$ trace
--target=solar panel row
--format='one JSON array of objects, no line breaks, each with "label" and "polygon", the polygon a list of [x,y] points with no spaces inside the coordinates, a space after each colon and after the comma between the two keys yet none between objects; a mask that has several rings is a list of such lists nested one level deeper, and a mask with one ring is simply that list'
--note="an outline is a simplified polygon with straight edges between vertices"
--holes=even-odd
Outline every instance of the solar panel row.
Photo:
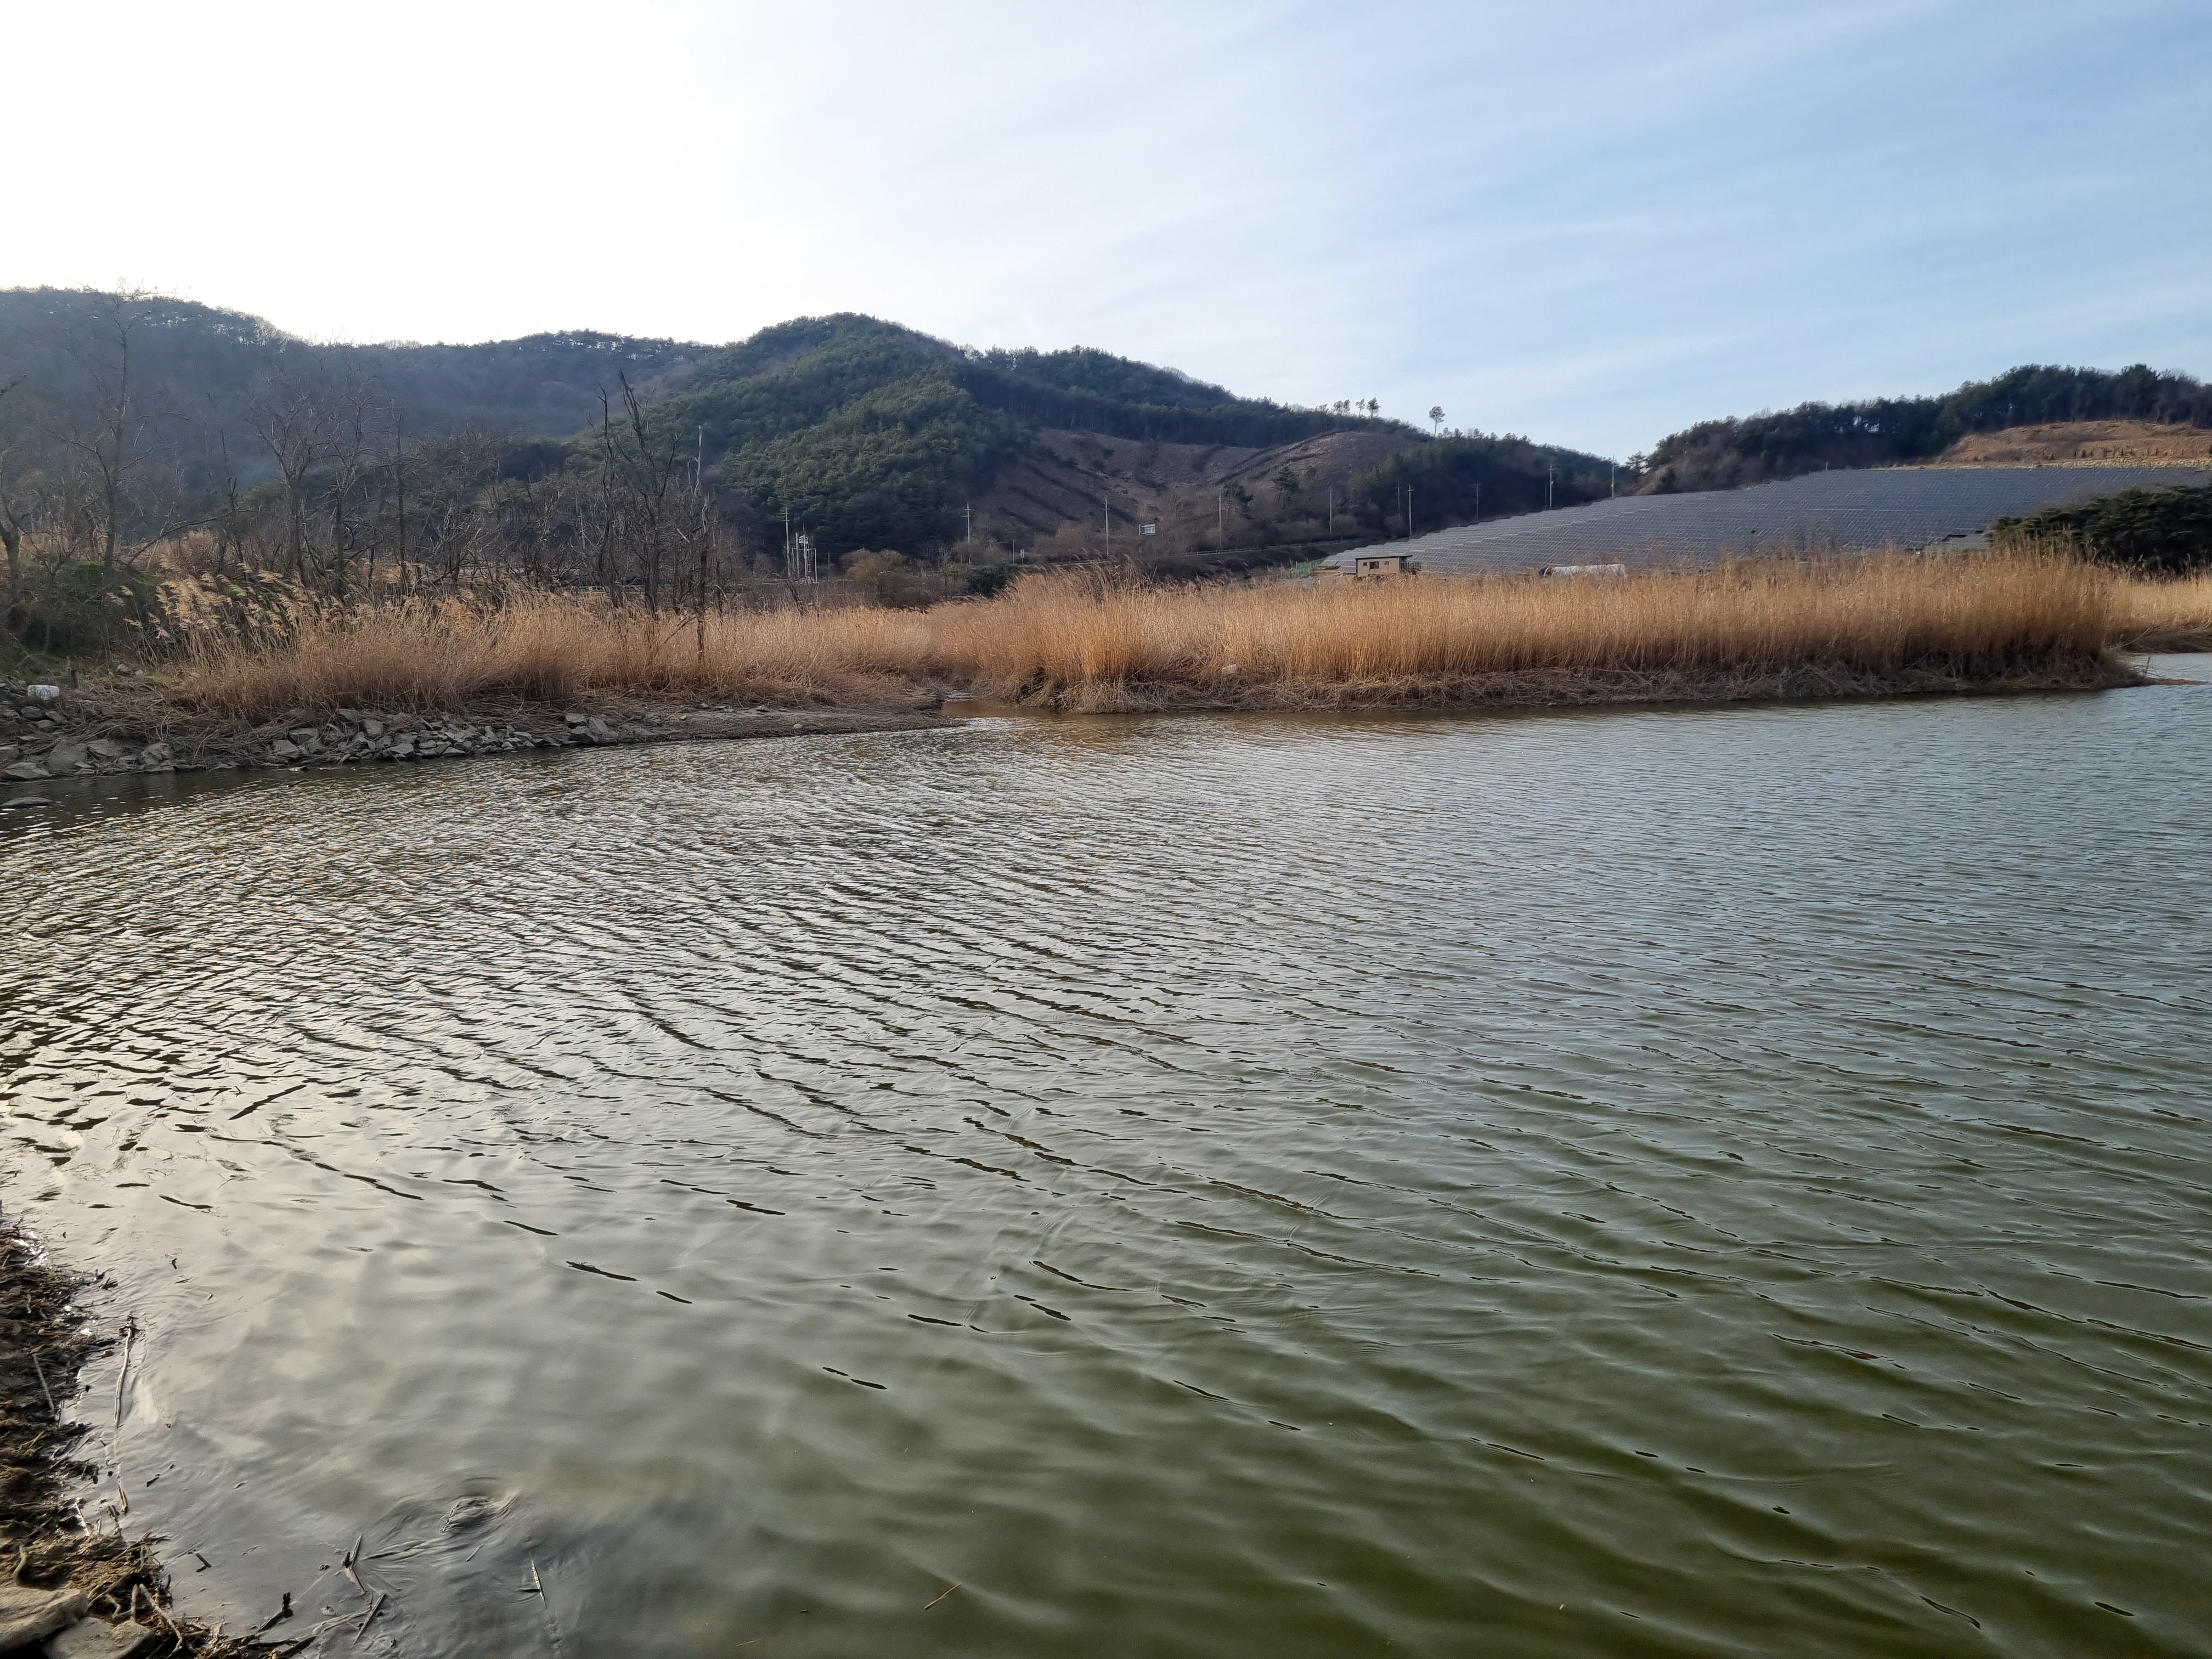
[{"label": "solar panel row", "polygon": [[[1443,531],[1388,544],[1391,551],[1410,554],[1425,570],[1444,574],[1526,570],[1559,563],[1716,562],[1724,556],[1757,551],[1861,550],[1894,545],[1915,550],[1983,537],[1996,520],[2084,501],[2129,489],[2212,483],[2212,472],[2190,469],[2130,467],[1893,468],[1831,471],[1736,490],[1623,498]],[[1356,553],[1337,556],[1346,570]]]}]

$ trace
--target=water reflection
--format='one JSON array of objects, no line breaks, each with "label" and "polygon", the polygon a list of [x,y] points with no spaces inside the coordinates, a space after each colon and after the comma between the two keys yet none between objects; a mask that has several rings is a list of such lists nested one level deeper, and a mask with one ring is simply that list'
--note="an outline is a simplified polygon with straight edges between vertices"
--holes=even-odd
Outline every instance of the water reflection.
[{"label": "water reflection", "polygon": [[187,1601],[218,1618],[359,1605],[337,1560],[357,1534],[405,1651],[642,1653],[1271,1655],[1771,1651],[1829,1655],[2201,1651],[2212,1378],[2202,1022],[2209,690],[2167,687],[2100,697],[1464,719],[982,720],[961,731],[576,754],[259,781],[166,782],[0,823],[13,1183],[67,1255],[118,1275],[108,1307],[150,1333],[112,1453],[137,1521],[172,1537]]}]

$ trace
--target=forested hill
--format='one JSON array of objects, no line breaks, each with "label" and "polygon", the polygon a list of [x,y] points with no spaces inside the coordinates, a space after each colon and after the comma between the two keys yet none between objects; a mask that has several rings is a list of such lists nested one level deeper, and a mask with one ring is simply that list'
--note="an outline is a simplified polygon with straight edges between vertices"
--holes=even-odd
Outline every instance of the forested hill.
[{"label": "forested hill", "polygon": [[2116,372],[2031,364],[1941,396],[1881,399],[1848,404],[1808,403],[1786,411],[1704,422],[1662,438],[1644,461],[1642,494],[1729,488],[1832,467],[1878,466],[1930,459],[1967,434],[2056,421],[2136,420],[2212,427],[2212,388],[2189,375],[2137,365]]},{"label": "forested hill", "polygon": [[480,344],[327,344],[296,338],[249,314],[165,297],[29,288],[0,293],[1,428],[15,463],[59,478],[71,465],[62,434],[93,432],[127,370],[130,467],[149,513],[264,483],[282,470],[277,451],[391,454],[394,443],[459,440],[489,476],[520,480],[597,462],[604,395],[621,417],[623,382],[638,392],[655,450],[702,459],[723,513],[773,544],[787,510],[828,550],[885,546],[918,550],[949,540],[963,503],[984,492],[1004,462],[1046,428],[1141,441],[1267,447],[1335,429],[1376,430],[1413,442],[1425,435],[1392,422],[1243,398],[1182,374],[1085,347],[1057,351],[963,348],[893,324],[851,313],[784,322],[727,347],[577,331]]},{"label": "forested hill", "polygon": [[132,398],[153,444],[187,462],[216,458],[227,442],[233,463],[249,482],[272,470],[252,431],[255,409],[286,391],[313,388],[335,402],[368,393],[386,429],[396,412],[407,434],[428,437],[475,428],[504,436],[570,433],[599,416],[600,387],[615,388],[618,374],[652,393],[687,376],[710,349],[696,343],[576,331],[479,344],[325,344],[298,338],[252,315],[163,296],[118,296],[68,289],[0,289],[0,386],[21,378],[53,425],[96,394],[93,382],[123,368],[118,330],[126,331]]},{"label": "forested hill", "polygon": [[1170,371],[1084,348],[1054,352],[963,349],[890,323],[850,313],[781,323],[706,358],[684,386],[651,405],[648,423],[662,444],[700,444],[720,483],[725,511],[765,543],[787,511],[829,547],[919,547],[945,539],[963,501],[981,494],[1036,428],[1052,428],[1149,442],[1266,447],[1334,429],[1370,429],[1418,437],[1398,423],[1245,398]]}]

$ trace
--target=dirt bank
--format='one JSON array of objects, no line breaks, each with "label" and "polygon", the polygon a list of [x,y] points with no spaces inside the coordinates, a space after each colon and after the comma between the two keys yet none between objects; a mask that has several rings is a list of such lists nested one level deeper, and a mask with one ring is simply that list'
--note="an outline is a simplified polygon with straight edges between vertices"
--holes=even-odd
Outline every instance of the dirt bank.
[{"label": "dirt bank", "polygon": [[464,713],[384,712],[346,707],[316,714],[297,709],[263,723],[196,716],[169,703],[153,687],[124,681],[35,695],[27,684],[0,680],[0,777],[17,793],[51,779],[120,774],[335,766],[505,754],[527,750],[691,740],[924,729],[951,724],[921,706],[784,708],[602,697],[565,710],[523,701],[477,703]]},{"label": "dirt bank", "polygon": [[2114,655],[2005,675],[1974,676],[1930,669],[1869,672],[1818,665],[1775,671],[1580,669],[1528,670],[1480,675],[1379,677],[1344,682],[1271,681],[1243,685],[1225,674],[1211,684],[1134,680],[1000,694],[1006,701],[1072,713],[1371,711],[1397,708],[1433,711],[1827,700],[1895,696],[2011,695],[2033,692],[2102,690],[2150,684],[2136,668]]}]

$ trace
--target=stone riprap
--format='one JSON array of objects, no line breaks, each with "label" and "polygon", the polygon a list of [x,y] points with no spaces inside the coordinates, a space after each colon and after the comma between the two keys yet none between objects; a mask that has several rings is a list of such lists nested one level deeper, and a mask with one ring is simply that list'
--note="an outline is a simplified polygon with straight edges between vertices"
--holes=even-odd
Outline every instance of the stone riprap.
[{"label": "stone riprap", "polygon": [[94,690],[34,701],[20,684],[0,679],[0,779],[13,784],[106,775],[325,767],[483,757],[525,751],[684,740],[919,728],[947,723],[934,714],[912,709],[839,710],[746,708],[715,704],[672,704],[644,708],[590,708],[556,712],[533,706],[474,717],[380,712],[343,708],[313,717],[304,711],[254,726],[173,719],[153,731],[125,711],[143,698],[110,699]]}]

